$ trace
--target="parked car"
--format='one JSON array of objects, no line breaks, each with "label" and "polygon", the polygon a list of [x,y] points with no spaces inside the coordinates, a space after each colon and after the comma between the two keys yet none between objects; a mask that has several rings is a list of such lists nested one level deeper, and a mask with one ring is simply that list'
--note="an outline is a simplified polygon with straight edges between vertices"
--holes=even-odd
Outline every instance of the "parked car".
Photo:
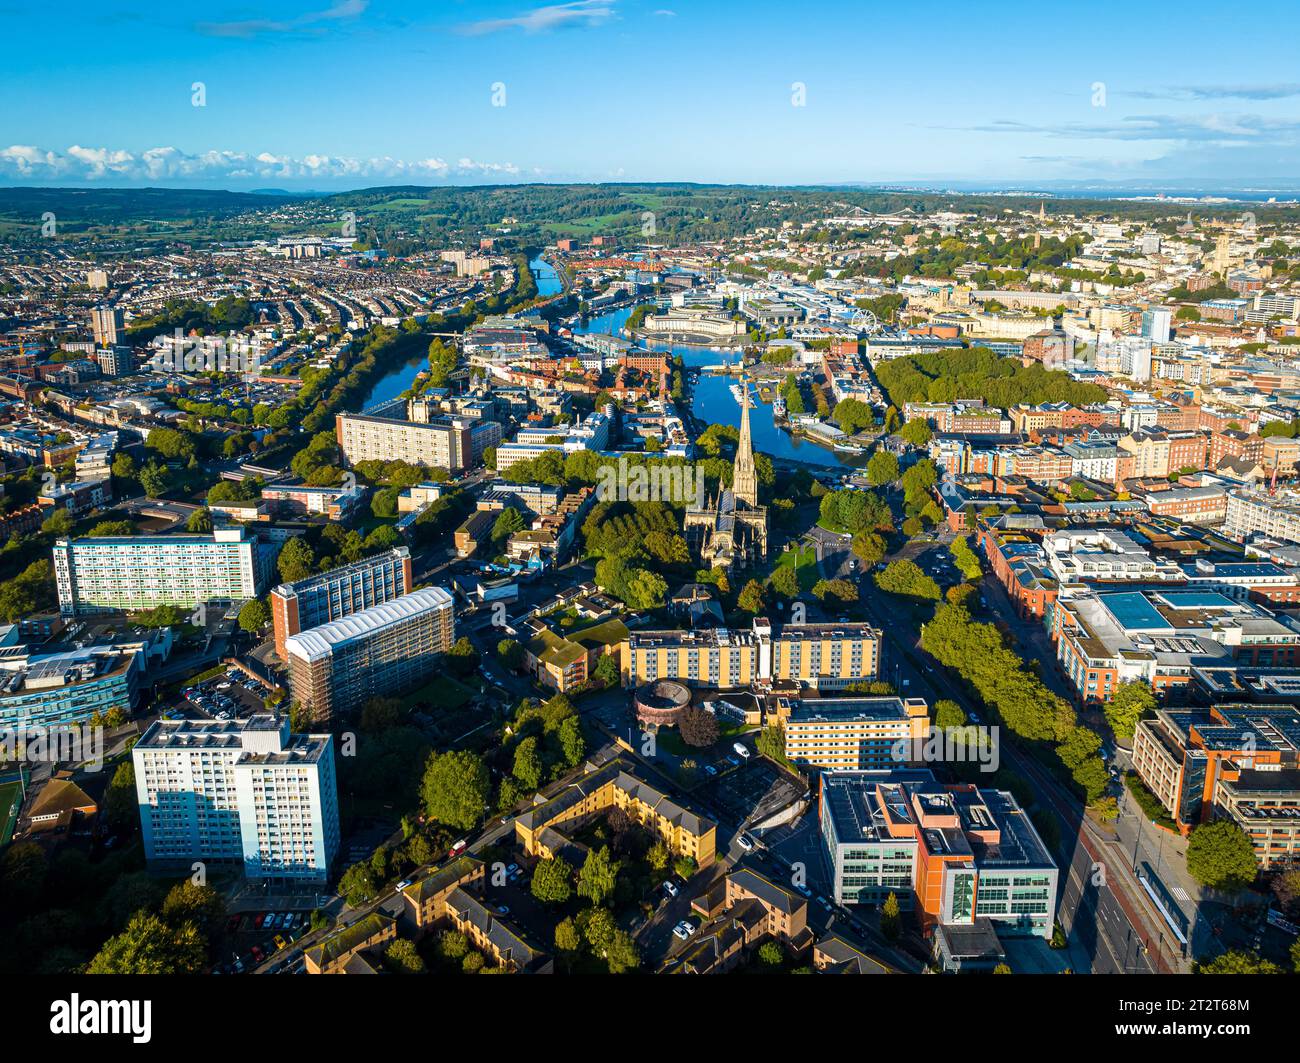
[{"label": "parked car", "polygon": [[413,879],[407,878],[397,883],[395,890],[399,892],[405,889],[413,883]]},{"label": "parked car", "polygon": [[752,852],[756,846],[742,833],[738,835],[736,841],[740,848],[746,852]]},{"label": "parked car", "polygon": [[746,760],[750,757],[750,750],[742,743],[738,741],[733,744],[733,749],[737,755]]},{"label": "parked car", "polygon": [[704,769],[707,774],[711,776],[716,776],[718,772],[716,767],[711,764],[707,764]]},{"label": "parked car", "polygon": [[671,897],[678,897],[680,890],[670,879],[662,884],[662,888],[666,894]]}]

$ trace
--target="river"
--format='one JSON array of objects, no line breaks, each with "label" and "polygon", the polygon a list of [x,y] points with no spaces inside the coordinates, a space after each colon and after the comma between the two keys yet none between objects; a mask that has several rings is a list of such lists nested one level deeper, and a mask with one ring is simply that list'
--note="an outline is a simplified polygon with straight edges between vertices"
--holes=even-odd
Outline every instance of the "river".
[{"label": "river", "polygon": [[[378,380],[362,406],[368,407],[396,398],[412,386],[416,377],[427,365],[427,356],[422,354],[409,360],[399,367]],[[541,298],[549,297],[559,293],[563,288],[555,269],[539,257],[529,262]]]},{"label": "river", "polygon": [[[826,467],[852,467],[862,462],[805,439],[793,437],[774,423],[770,402],[764,401],[751,384],[751,432],[755,449],[772,457]],[[692,412],[697,419],[707,424],[719,423],[739,428],[740,406],[729,389],[736,377],[701,372],[695,374],[691,405]],[[694,368],[734,361],[737,352],[712,350],[698,346],[647,342],[646,347],[682,356],[684,366]],[[635,308],[628,306],[592,318],[575,330],[584,333],[606,333],[618,335]]]},{"label": "river", "polygon": [[[774,424],[770,404],[752,389],[751,430],[755,449],[776,458],[820,466],[839,468],[860,465],[862,461],[804,439],[796,438]],[[697,372],[694,377],[691,409],[695,417],[706,424],[718,423],[739,427],[740,407],[729,390],[734,377]],[[409,361],[377,382],[366,401],[367,406],[394,398],[413,385],[416,376],[427,364],[424,356]],[[716,351],[696,346],[665,343],[646,343],[649,348],[681,356],[688,369],[717,364],[733,359],[736,352]],[[634,307],[626,306],[592,318],[577,328],[578,332],[620,335]],[[539,257],[529,263],[542,298],[558,294],[562,286],[555,269]]]}]

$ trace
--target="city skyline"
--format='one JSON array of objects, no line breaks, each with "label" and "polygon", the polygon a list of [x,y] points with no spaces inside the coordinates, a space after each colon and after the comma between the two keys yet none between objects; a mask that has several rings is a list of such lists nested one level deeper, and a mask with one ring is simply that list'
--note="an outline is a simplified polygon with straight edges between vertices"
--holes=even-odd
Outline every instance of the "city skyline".
[{"label": "city skyline", "polygon": [[[793,16],[773,3],[666,4],[666,0],[452,3],[431,12],[401,0],[268,0],[260,4],[178,4],[164,19],[128,4],[91,5],[77,1],[59,13],[0,11],[9,39],[59,43],[16,50],[0,81],[11,107],[0,147],[0,183],[7,185],[169,186],[328,191],[397,184],[451,185],[526,182],[675,181],[776,184],[934,184],[950,187],[1062,187],[1293,191],[1300,154],[1300,81],[1285,80],[1285,35],[1219,34],[1205,50],[1209,5],[1189,4],[1176,24],[1163,15],[1105,4],[1084,18],[1015,3],[974,22],[952,4],[932,5],[923,24],[905,9],[869,12],[836,1]],[[1255,12],[1260,23],[1284,25],[1289,11],[1268,3]]]}]

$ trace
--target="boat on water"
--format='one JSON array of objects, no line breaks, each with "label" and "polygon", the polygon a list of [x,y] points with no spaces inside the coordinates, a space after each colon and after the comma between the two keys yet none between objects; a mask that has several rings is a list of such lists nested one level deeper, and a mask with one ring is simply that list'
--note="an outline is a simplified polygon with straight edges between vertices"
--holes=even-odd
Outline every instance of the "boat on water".
[{"label": "boat on water", "polygon": [[856,453],[861,452],[862,448],[855,444],[843,443],[837,443],[834,444],[834,449],[839,452]]},{"label": "boat on water", "polygon": [[781,418],[785,417],[787,412],[786,403],[782,395],[778,392],[773,399],[772,410],[774,417]]},{"label": "boat on water", "polygon": [[742,385],[738,383],[730,385],[730,391],[739,405],[742,401]]}]

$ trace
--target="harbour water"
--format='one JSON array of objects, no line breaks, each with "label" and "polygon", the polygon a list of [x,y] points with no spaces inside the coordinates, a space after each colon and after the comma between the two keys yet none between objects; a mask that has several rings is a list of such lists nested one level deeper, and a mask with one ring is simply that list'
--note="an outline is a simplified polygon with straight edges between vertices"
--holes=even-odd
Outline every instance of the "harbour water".
[{"label": "harbour water", "polygon": [[[764,401],[757,389],[751,386],[751,428],[755,449],[774,457],[818,466],[842,468],[861,464],[861,459],[792,435],[774,424],[771,401]],[[699,421],[708,424],[717,423],[739,428],[740,408],[730,391],[734,376],[695,372],[691,401],[692,412]],[[366,401],[367,406],[396,397],[411,386],[416,376],[428,364],[422,355],[379,380]],[[684,366],[692,369],[734,361],[737,352],[670,343],[647,343],[648,348],[681,356]],[[635,307],[625,306],[591,318],[576,328],[578,332],[620,335]],[[555,269],[537,257],[529,262],[542,297],[557,294],[562,286]]]},{"label": "harbour water", "polygon": [[[838,453],[832,449],[792,435],[774,424],[771,399],[766,402],[751,383],[751,431],[755,449],[773,457],[826,467],[844,468],[860,464],[852,455]],[[740,408],[730,389],[736,378],[725,374],[695,373],[691,404],[692,413],[698,420],[707,424],[724,424],[739,428]],[[733,351],[718,351],[703,347],[662,343],[646,343],[647,347],[681,356],[687,368],[733,363],[738,355]],[[578,332],[620,334],[634,308],[627,306],[593,318],[577,328]]]}]

